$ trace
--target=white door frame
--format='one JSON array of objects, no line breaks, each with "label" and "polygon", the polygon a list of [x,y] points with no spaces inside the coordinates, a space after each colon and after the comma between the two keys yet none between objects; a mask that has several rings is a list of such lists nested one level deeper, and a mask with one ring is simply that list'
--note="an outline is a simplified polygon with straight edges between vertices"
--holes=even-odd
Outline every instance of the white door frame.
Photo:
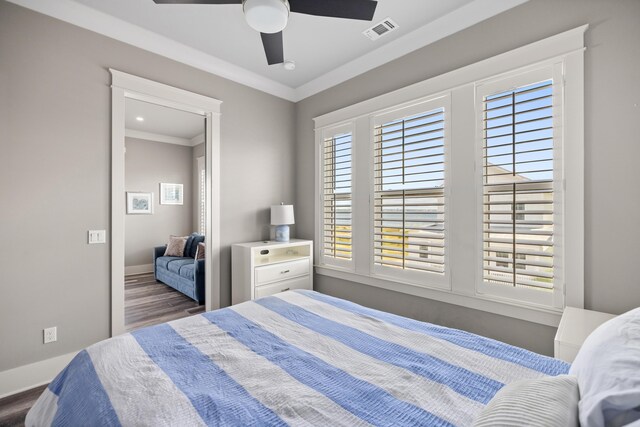
[{"label": "white door frame", "polygon": [[205,310],[220,308],[220,112],[221,101],[115,70],[110,68],[112,79],[112,120],[111,243],[111,337],[125,332],[124,312],[125,216],[125,99],[129,98],[156,104],[201,115],[206,118],[205,149],[207,195],[207,208],[205,250]]}]

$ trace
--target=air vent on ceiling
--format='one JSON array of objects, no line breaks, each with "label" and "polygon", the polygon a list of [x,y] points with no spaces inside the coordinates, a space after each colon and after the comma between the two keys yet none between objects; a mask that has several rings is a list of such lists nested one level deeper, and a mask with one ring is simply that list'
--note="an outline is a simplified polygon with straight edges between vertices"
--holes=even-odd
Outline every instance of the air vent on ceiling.
[{"label": "air vent on ceiling", "polygon": [[394,21],[389,18],[386,18],[363,32],[366,37],[372,40],[376,40],[381,37],[397,29],[398,25]]}]

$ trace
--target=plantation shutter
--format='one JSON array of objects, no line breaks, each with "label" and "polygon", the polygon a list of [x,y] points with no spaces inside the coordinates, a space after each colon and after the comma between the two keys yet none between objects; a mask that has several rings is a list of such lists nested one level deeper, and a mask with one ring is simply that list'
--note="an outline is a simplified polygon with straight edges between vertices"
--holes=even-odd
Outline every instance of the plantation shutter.
[{"label": "plantation shutter", "polygon": [[495,93],[483,97],[483,281],[489,285],[534,290],[551,291],[554,287],[554,172],[554,82],[550,79]]},{"label": "plantation shutter", "polygon": [[427,111],[377,123],[374,127],[373,259],[374,265],[378,273],[399,275],[409,280],[414,279],[422,284],[425,273],[443,276],[445,272],[445,124],[445,107],[438,107]]},{"label": "plantation shutter", "polygon": [[199,224],[200,234],[205,234],[206,226],[206,170],[201,168],[199,175]]},{"label": "plantation shutter", "polygon": [[322,207],[323,217],[321,227],[322,238],[321,247],[324,262],[336,265],[344,265],[351,262],[353,249],[352,238],[352,138],[352,132],[329,136],[324,139],[322,145]]}]

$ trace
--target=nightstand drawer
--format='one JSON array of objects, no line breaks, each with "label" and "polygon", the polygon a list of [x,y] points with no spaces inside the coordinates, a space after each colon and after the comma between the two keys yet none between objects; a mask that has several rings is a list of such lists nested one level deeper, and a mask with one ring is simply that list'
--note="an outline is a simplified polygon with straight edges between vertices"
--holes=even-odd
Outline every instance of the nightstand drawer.
[{"label": "nightstand drawer", "polygon": [[255,280],[256,286],[258,286],[276,281],[284,280],[298,276],[307,275],[309,274],[310,268],[308,258],[300,260],[259,267],[255,267]]},{"label": "nightstand drawer", "polygon": [[259,298],[264,297],[282,292],[289,290],[298,289],[310,289],[310,283],[309,276],[304,276],[267,285],[260,286],[255,288],[255,299]]}]

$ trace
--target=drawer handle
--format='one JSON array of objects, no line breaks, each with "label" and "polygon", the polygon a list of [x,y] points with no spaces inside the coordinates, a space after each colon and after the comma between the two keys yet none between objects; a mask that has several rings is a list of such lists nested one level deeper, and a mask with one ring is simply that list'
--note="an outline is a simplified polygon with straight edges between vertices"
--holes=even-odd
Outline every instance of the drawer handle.
[{"label": "drawer handle", "polygon": [[288,269],[280,272],[282,273],[280,274],[285,274],[290,272],[290,270]]},{"label": "drawer handle", "polygon": [[284,292],[290,290],[289,286],[288,288],[282,289],[281,292]]}]

